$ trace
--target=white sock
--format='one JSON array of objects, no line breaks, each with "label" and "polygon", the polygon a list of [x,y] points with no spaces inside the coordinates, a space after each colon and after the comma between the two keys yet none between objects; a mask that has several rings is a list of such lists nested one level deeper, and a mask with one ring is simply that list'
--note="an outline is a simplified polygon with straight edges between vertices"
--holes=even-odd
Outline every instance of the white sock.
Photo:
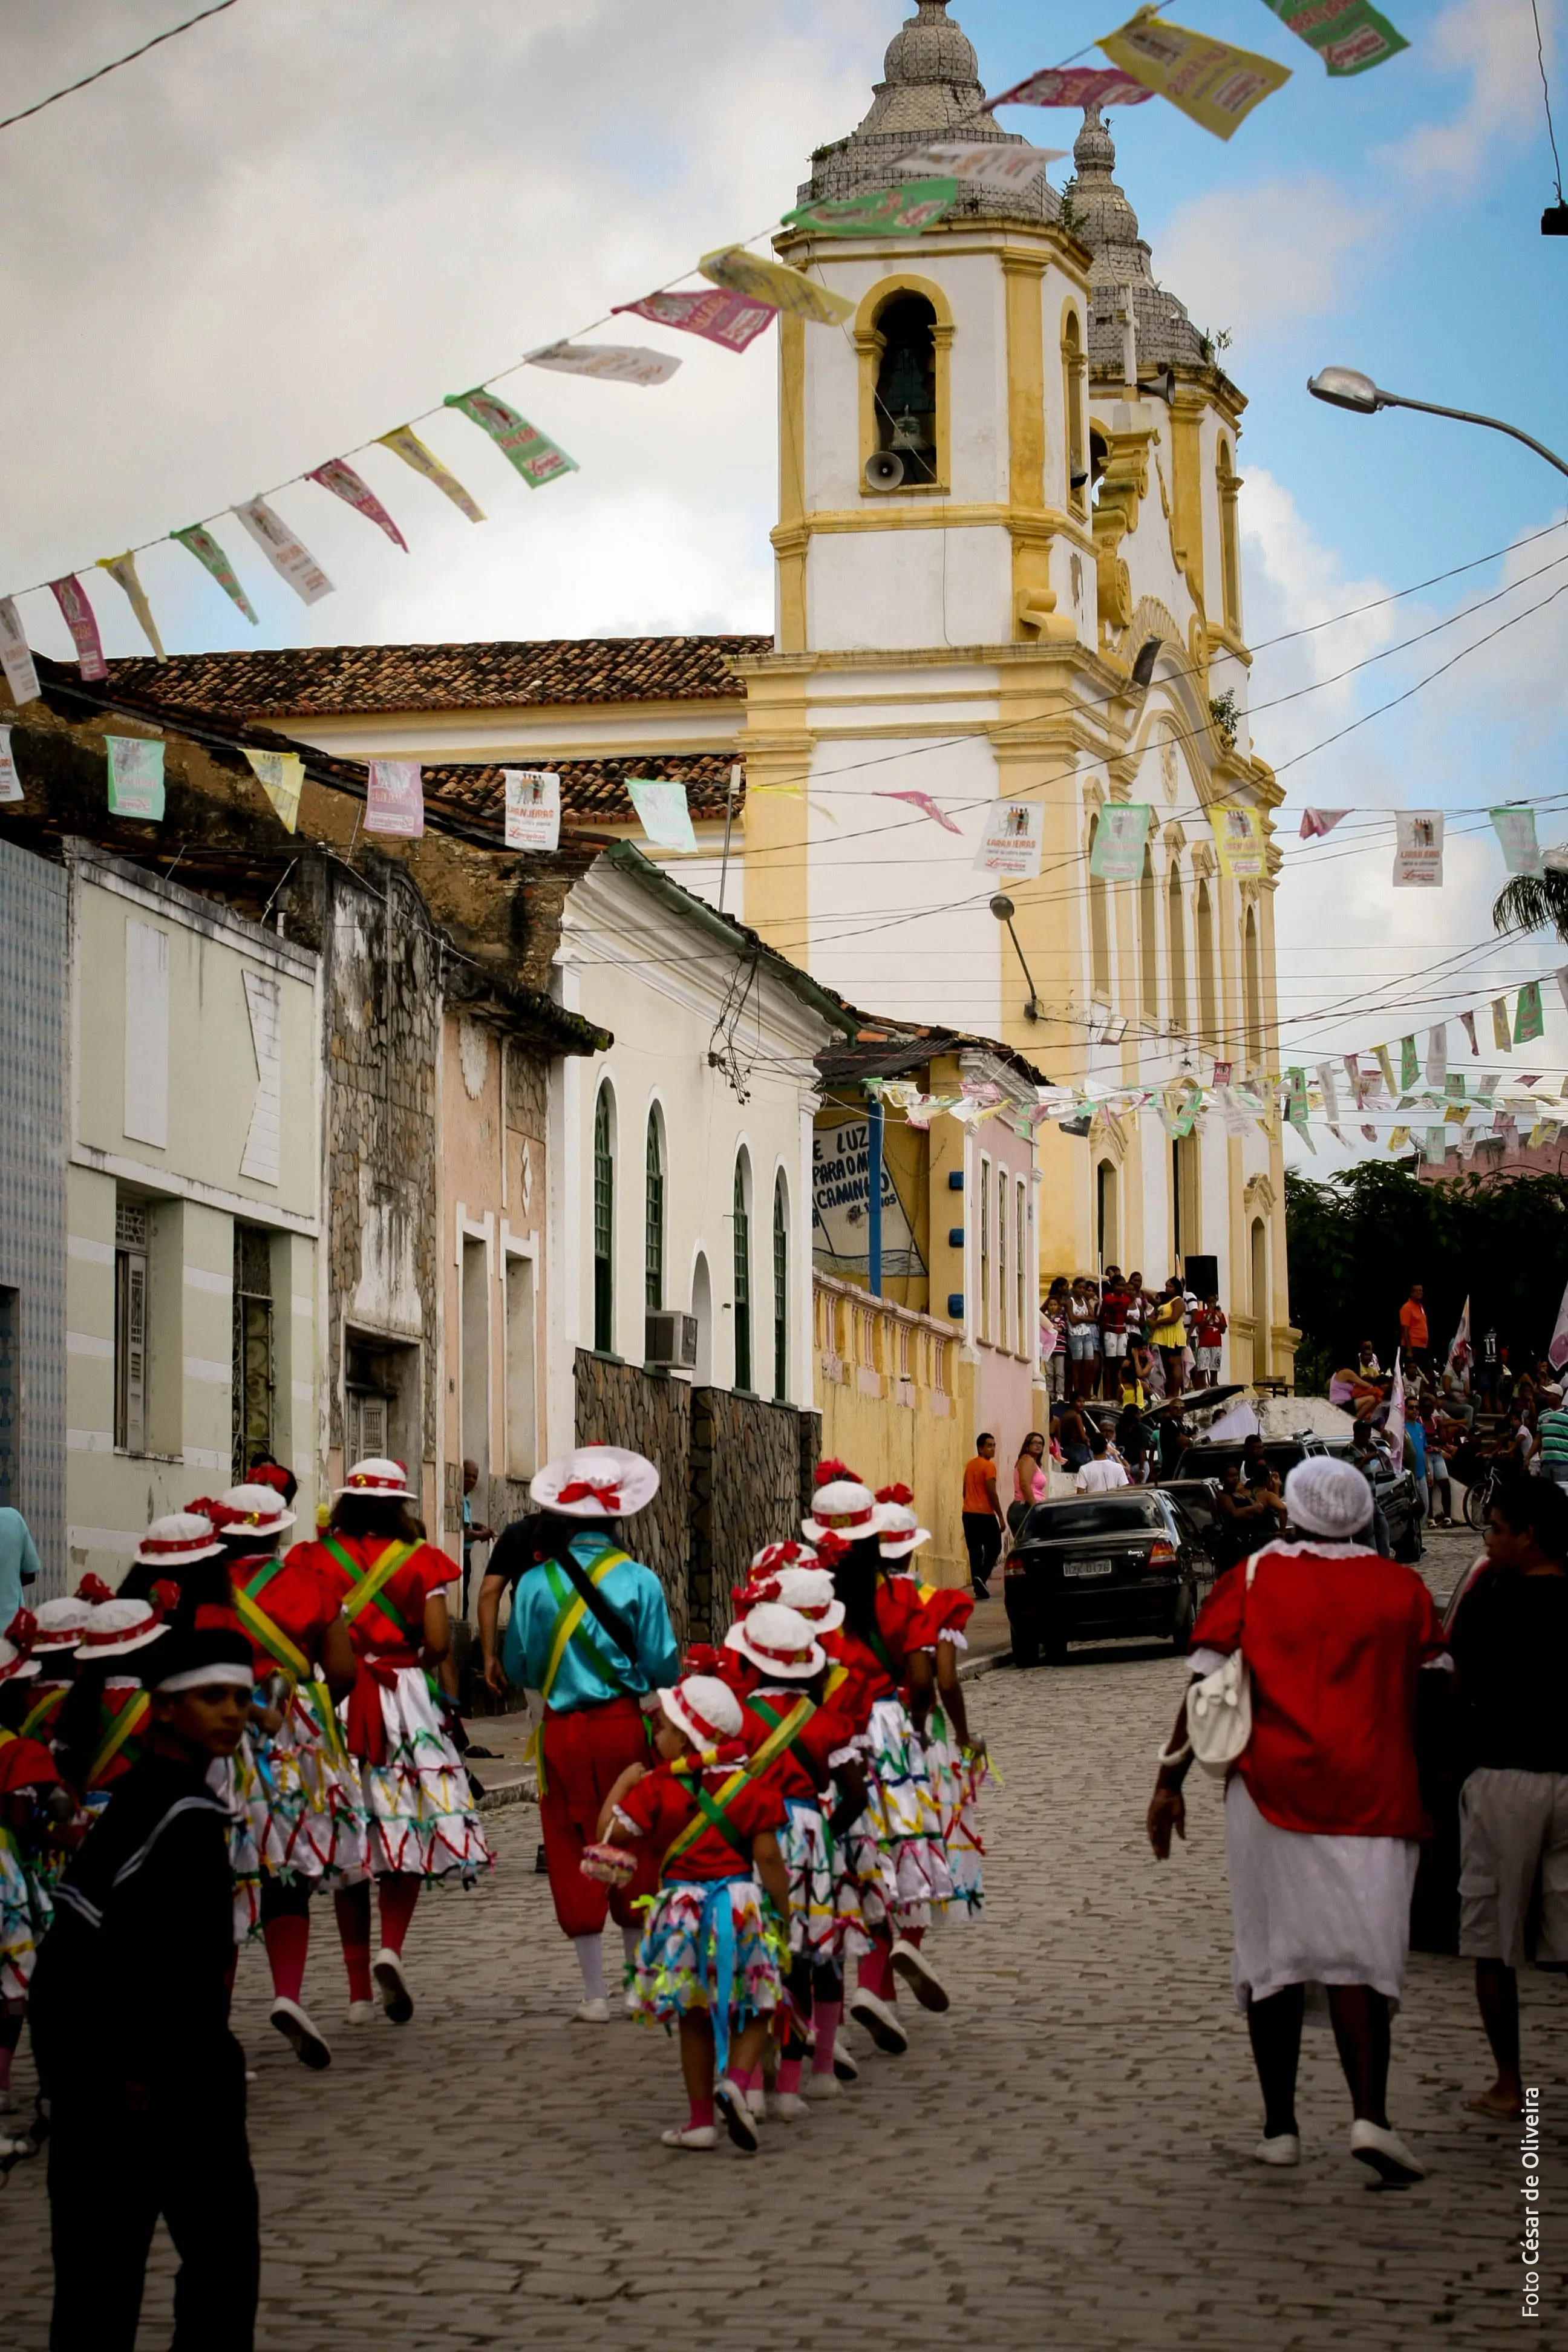
[{"label": "white sock", "polygon": [[621,1933],[626,1967],[629,1969],[635,1968],[637,1949],[640,1941],[641,1930],[635,1927],[621,1927]]},{"label": "white sock", "polygon": [[601,1935],[596,1933],[573,1937],[582,1977],[584,2000],[603,2000],[606,1998]]}]

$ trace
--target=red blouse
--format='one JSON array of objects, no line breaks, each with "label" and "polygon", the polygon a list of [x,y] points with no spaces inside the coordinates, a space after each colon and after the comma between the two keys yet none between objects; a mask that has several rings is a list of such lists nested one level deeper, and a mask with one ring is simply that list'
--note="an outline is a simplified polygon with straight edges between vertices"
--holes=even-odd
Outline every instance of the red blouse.
[{"label": "red blouse", "polygon": [[[283,1562],[274,1570],[255,1595],[255,1604],[313,1667],[320,1659],[323,1636],[340,1610],[339,1588],[348,1580],[334,1562],[335,1583],[330,1583],[308,1555],[320,1549],[315,1545],[294,1546]],[[255,1583],[268,1563],[254,1558],[231,1563],[231,1578],[237,1594]],[[278,1670],[279,1661],[252,1633],[254,1665],[258,1680]]]},{"label": "red blouse", "polygon": [[1445,1654],[1445,1638],[1426,1585],[1411,1569],[1365,1550],[1318,1550],[1310,1543],[1268,1545],[1258,1556],[1251,1591],[1245,1591],[1245,1562],[1218,1580],[1194,1625],[1191,1648],[1230,1653],[1239,1644],[1251,1676],[1253,1734],[1237,1767],[1260,1812],[1279,1827],[1305,1833],[1420,1838],[1428,1831],[1420,1799],[1414,1738],[1416,1675],[1425,1663]]},{"label": "red blouse", "polygon": [[[767,1777],[786,1800],[812,1803],[832,1780],[828,1759],[847,1747],[855,1737],[856,1726],[837,1706],[817,1706],[788,1746],[765,1769]],[[743,1715],[742,1737],[753,1757],[775,1729],[751,1702],[761,1696],[783,1722],[792,1711],[801,1695],[798,1689],[767,1685],[754,1668],[740,1691]]]},{"label": "red blouse", "polygon": [[[416,1661],[423,1643],[424,1608],[428,1596],[445,1590],[457,1572],[449,1556],[423,1541],[394,1572],[374,1598],[350,1621],[351,1636],[358,1657],[403,1652],[409,1661]],[[334,1607],[345,1606],[355,1589],[354,1581],[322,1540],[297,1544],[287,1556],[286,1568],[310,1570],[319,1577]],[[379,1536],[348,1537],[333,1530],[331,1539],[368,1575],[391,1539]]]},{"label": "red blouse", "polygon": [[[743,1855],[722,1832],[708,1822],[662,1874],[670,1881],[713,1881],[750,1874],[752,1839],[783,1826],[787,1815],[784,1798],[770,1776],[747,1780],[725,1801],[724,1811],[747,1850]],[[663,1861],[670,1845],[699,1811],[689,1770],[676,1771],[668,1763],[660,1762],[619,1800],[619,1810],[639,1833],[652,1843]],[[732,1763],[709,1767],[702,1774],[704,1789],[714,1799],[739,1768]]]}]

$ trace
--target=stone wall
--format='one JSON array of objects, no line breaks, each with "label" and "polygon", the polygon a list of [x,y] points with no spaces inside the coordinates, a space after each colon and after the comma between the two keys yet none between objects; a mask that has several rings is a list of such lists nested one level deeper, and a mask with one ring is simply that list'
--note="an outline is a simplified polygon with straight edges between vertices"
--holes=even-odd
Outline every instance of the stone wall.
[{"label": "stone wall", "polygon": [[644,1371],[643,1368],[578,1349],[574,1368],[574,1428],[577,1445],[611,1444],[641,1454],[660,1470],[660,1487],[653,1502],[628,1525],[629,1549],[658,1573],[666,1594],[678,1642],[684,1647],[693,1632],[689,1601],[689,1499],[693,1391],[686,1381]]},{"label": "stone wall", "polygon": [[802,1422],[816,1420],[787,1406],[716,1388],[699,1388],[692,1391],[690,1510],[690,1612],[695,1637],[718,1642],[732,1620],[731,1590],[746,1579],[753,1552],[763,1544],[799,1536],[802,1513]]},{"label": "stone wall", "polygon": [[58,866],[0,840],[0,1503],[22,1510],[35,1538],[42,1563],[43,1580],[27,1596],[31,1607],[63,1591],[66,1559],[66,1237],[68,897],[65,876]]}]

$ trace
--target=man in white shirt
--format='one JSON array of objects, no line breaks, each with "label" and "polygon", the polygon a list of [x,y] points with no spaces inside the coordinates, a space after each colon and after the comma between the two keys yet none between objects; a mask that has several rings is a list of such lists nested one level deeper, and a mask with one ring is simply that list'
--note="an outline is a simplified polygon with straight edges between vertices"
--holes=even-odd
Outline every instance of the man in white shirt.
[{"label": "man in white shirt", "polygon": [[1074,1491],[1080,1494],[1092,1494],[1107,1492],[1131,1484],[1123,1464],[1108,1454],[1106,1438],[1102,1430],[1094,1426],[1090,1434],[1091,1458],[1078,1474]]}]

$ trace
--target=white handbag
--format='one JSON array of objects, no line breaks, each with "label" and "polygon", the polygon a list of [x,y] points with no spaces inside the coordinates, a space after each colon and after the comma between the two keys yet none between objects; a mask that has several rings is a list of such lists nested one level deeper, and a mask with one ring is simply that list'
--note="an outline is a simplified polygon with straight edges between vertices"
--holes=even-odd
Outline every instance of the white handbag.
[{"label": "white handbag", "polygon": [[[1241,1652],[1239,1630],[1237,1646],[1218,1668],[1190,1685],[1187,1699],[1188,1735],[1196,1761],[1210,1775],[1223,1778],[1247,1748],[1252,1730],[1251,1678]],[[1250,1591],[1257,1563],[1256,1557],[1247,1561],[1244,1595]]]}]

